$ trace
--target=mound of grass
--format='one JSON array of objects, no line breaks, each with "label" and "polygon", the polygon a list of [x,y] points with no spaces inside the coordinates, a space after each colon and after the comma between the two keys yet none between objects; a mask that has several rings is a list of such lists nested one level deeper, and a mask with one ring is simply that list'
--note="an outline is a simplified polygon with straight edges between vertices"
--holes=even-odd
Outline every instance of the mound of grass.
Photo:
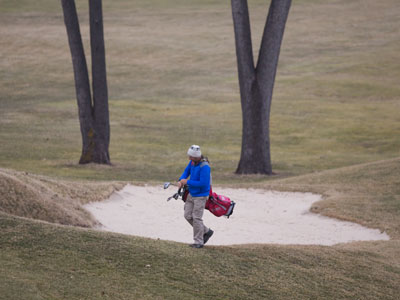
[{"label": "mound of grass", "polygon": [[75,183],[57,180],[31,174],[2,169],[0,169],[0,211],[9,214],[24,217],[42,220],[54,223],[87,227],[91,227],[97,223],[90,214],[81,207],[82,204],[92,201],[98,201],[106,198],[117,188],[123,185],[116,183]]}]

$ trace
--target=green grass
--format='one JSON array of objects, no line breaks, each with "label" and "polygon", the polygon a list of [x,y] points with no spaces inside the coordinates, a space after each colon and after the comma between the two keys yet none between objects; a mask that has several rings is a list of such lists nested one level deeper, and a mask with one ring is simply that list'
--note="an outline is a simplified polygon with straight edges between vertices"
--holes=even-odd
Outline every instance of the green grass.
[{"label": "green grass", "polygon": [[[33,4],[5,1],[0,2],[1,25],[0,96],[1,110],[0,139],[7,142],[0,144],[0,166],[55,176],[85,179],[159,181],[176,179],[185,163],[185,152],[189,144],[200,144],[212,162],[215,182],[240,182],[234,174],[240,157],[241,137],[241,115],[232,24],[229,4],[215,1],[168,1],[168,5],[162,1],[115,1],[104,6],[105,31],[110,101],[111,139],[110,153],[113,166],[102,170],[88,166],[78,166],[81,144],[71,62],[61,9],[54,1],[43,1]],[[271,122],[272,157],[273,168],[280,178],[400,156],[400,143],[398,137],[400,130],[398,77],[400,73],[396,58],[400,48],[395,1],[355,1],[345,5],[341,2],[299,1],[293,4],[284,39],[272,107]],[[258,50],[267,7],[263,1],[250,1],[255,55]],[[83,37],[88,55],[87,1],[78,1]],[[47,7],[43,12],[37,7]]]},{"label": "green grass", "polygon": [[[203,0],[104,1],[105,34],[110,103],[111,137],[110,151],[112,166],[78,165],[81,144],[70,54],[59,1],[0,1],[0,230],[0,299],[360,299],[396,299],[400,293],[400,198],[399,181],[400,133],[399,95],[400,8],[396,0],[365,0],[343,1],[298,0],[293,2],[284,38],[272,104],[271,125],[272,160],[275,177],[233,175],[240,157],[241,137],[241,115],[231,14],[229,1]],[[176,179],[186,164],[186,149],[193,143],[200,144],[211,160],[214,183],[223,185],[321,193],[324,199],[313,205],[312,211],[387,231],[392,241],[355,243],[330,247],[306,246],[249,245],[238,247],[208,247],[197,252],[182,244],[100,232],[30,220],[35,218],[58,223],[85,225],[85,215],[79,208],[79,204],[105,197],[116,182],[157,183]],[[258,51],[267,10],[266,1],[249,0],[255,57]],[[78,5],[85,48],[89,54],[87,1],[79,0]],[[4,171],[5,167],[30,174]],[[4,192],[11,189],[16,200]]]}]

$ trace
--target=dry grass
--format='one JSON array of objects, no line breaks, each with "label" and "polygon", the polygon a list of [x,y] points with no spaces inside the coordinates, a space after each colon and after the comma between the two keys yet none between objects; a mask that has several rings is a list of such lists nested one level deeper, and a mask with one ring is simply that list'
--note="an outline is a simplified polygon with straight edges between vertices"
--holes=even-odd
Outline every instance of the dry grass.
[{"label": "dry grass", "polygon": [[97,182],[71,182],[52,179],[23,172],[18,172],[4,169],[0,169],[0,211],[17,216],[36,219],[59,224],[88,227],[94,226],[98,222],[80,205],[93,201],[99,201],[108,198],[114,190],[122,187],[122,184],[109,182],[105,183]]},{"label": "dry grass", "polygon": [[[42,174],[82,179],[161,181],[175,179],[184,163],[184,149],[195,141],[203,146],[212,161],[215,181],[240,183],[233,174],[239,160],[241,140],[241,117],[232,23],[229,2],[209,1],[135,1],[134,5],[122,0],[105,5],[105,28],[111,116],[111,159],[114,164],[112,168],[99,170],[77,166],[81,147],[71,61],[60,7],[44,0],[35,4],[2,2],[0,6],[0,96],[1,102],[0,139],[7,142],[0,145],[0,163],[2,167]],[[347,2],[335,1],[300,1],[293,3],[283,44],[271,115],[272,162],[274,171],[283,177],[391,158],[399,156],[399,95],[397,54],[400,50],[399,19],[395,0],[375,1],[367,0]],[[264,1],[250,1],[254,46],[256,54],[264,25],[267,6]],[[87,1],[79,1],[83,39],[88,53]],[[39,10],[46,5],[47,11]]]},{"label": "dry grass", "polygon": [[201,299],[397,299],[400,279],[399,250],[399,241],[360,243],[331,247],[283,246],[265,245],[236,247],[208,247],[199,251],[194,250],[183,244],[56,226],[1,216],[0,221],[1,234],[0,245],[0,262],[8,271],[0,273],[0,290],[7,299]]}]

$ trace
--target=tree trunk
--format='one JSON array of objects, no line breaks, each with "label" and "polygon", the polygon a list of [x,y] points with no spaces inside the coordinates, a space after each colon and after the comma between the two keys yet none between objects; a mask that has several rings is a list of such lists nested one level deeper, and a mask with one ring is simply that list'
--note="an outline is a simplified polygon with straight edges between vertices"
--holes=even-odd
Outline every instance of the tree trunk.
[{"label": "tree trunk", "polygon": [[94,139],[95,146],[92,159],[95,162],[109,164],[110,160],[108,149],[109,149],[110,135],[109,119],[108,96],[106,70],[105,51],[103,25],[102,2],[101,0],[89,0],[90,28],[91,47],[92,67],[92,84],[93,98],[94,126],[95,130]]},{"label": "tree trunk", "polygon": [[239,81],[241,100],[243,124],[242,133],[242,145],[240,161],[236,173],[243,174],[272,174],[272,170],[270,150],[269,125],[270,112],[273,89],[281,44],[288,14],[292,0],[272,0],[262,39],[257,66],[255,69],[252,48],[250,24],[247,0],[231,0],[234,25]]},{"label": "tree trunk", "polygon": [[[110,160],[108,151],[109,143],[109,128],[108,105],[107,87],[105,65],[105,58],[102,17],[101,8],[101,3],[95,3],[93,15],[94,23],[101,24],[96,26],[91,23],[91,27],[101,27],[101,31],[97,28],[91,31],[91,39],[95,49],[92,49],[92,64],[97,65],[92,68],[93,77],[93,87],[94,99],[92,104],[88,71],[80,30],[78,17],[74,0],[61,0],[64,16],[64,20],[67,32],[73,65],[80,126],[82,138],[82,154],[79,163],[83,164],[92,162],[105,164],[109,164]],[[93,37],[96,35],[101,35],[101,37]],[[89,3],[92,8],[91,1]],[[103,64],[101,57],[103,56]]]}]

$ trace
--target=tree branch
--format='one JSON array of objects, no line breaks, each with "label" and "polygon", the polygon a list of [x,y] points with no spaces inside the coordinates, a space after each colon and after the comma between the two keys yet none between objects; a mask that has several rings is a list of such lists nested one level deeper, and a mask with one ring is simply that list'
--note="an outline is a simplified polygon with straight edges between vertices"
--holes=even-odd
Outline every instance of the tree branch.
[{"label": "tree branch", "polygon": [[71,54],[74,73],[75,84],[77,100],[78,104],[79,116],[82,134],[87,134],[87,133],[91,127],[92,117],[92,111],[90,87],[87,65],[80,31],[79,21],[76,9],[75,2],[70,0],[61,0],[63,10],[64,18]]},{"label": "tree branch", "polygon": [[291,0],[272,0],[271,3],[262,39],[256,70],[258,81],[263,95],[269,99],[272,97],[272,93],[275,80],[276,73],[284,31],[291,4]]},{"label": "tree branch", "polygon": [[248,78],[255,79],[255,72],[251,36],[251,32],[247,0],[231,0],[235,36],[236,50],[238,69],[240,85],[251,83],[252,79],[248,82]]}]

